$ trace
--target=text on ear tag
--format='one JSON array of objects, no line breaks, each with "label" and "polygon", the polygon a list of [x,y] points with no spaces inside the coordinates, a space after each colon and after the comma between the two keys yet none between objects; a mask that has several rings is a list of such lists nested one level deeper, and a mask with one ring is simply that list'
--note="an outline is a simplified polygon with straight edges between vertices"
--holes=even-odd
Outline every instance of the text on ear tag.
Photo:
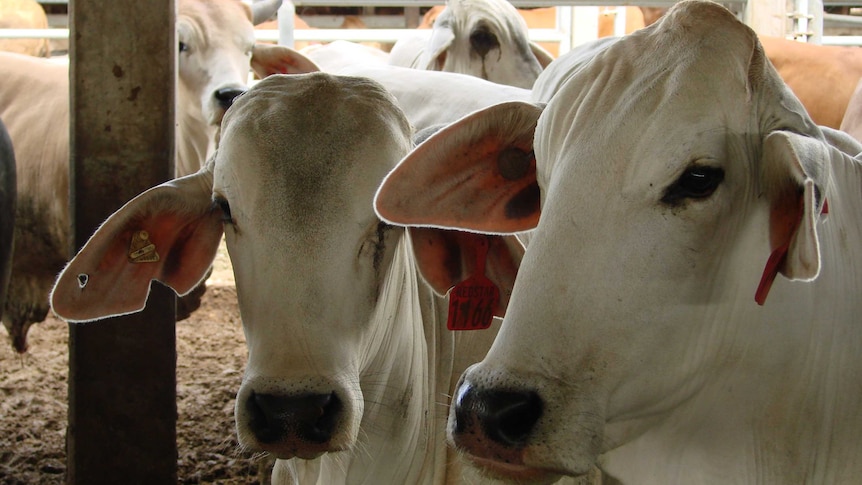
[{"label": "text on ear tag", "polygon": [[499,290],[493,282],[484,276],[485,268],[485,261],[488,249],[488,243],[486,238],[480,238],[480,244],[477,251],[476,274],[455,285],[449,292],[449,306],[447,328],[453,331],[486,329],[490,327],[494,314],[494,310],[499,302]]},{"label": "text on ear tag", "polygon": [[160,259],[155,246],[149,239],[149,233],[143,229],[134,233],[131,240],[128,258],[130,262],[135,263],[157,262]]}]

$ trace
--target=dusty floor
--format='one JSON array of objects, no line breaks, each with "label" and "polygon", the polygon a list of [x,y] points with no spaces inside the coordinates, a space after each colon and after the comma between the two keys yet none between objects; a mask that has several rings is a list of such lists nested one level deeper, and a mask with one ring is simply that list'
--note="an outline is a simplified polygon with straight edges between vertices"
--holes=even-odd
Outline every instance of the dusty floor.
[{"label": "dusty floor", "polygon": [[[246,351],[230,268],[223,247],[201,307],[187,320],[177,323],[178,467],[179,484],[258,484],[265,472],[258,470],[261,459],[239,450],[236,440],[233,417],[234,399],[240,383],[246,359]],[[0,485],[64,484],[68,346],[68,325],[50,316],[46,321],[34,326],[29,333],[30,352],[22,357],[13,352],[4,330],[0,330]]]}]

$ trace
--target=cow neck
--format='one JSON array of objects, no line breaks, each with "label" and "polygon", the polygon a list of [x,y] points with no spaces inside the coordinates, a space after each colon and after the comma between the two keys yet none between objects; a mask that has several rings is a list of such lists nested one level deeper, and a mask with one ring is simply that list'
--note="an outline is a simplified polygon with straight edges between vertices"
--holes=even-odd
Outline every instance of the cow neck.
[{"label": "cow neck", "polygon": [[209,154],[210,144],[214,136],[214,127],[209,126],[204,118],[199,106],[195,103],[188,102],[187,96],[180,96],[177,105],[176,159],[175,163],[177,176],[183,176],[196,172],[205,162]]},{"label": "cow neck", "polygon": [[368,337],[368,353],[362,361],[361,385],[365,407],[358,442],[351,452],[330,454],[321,457],[316,484],[340,483],[363,484],[392,483],[430,483],[431,477],[440,476],[443,465],[437,458],[445,455],[445,442],[436,439],[442,432],[446,421],[438,422],[433,419],[440,407],[445,417],[445,407],[434,405],[436,395],[428,358],[434,354],[429,351],[423,324],[435,312],[433,299],[427,298],[427,290],[416,269],[409,237],[400,237],[374,312],[371,328],[378,329]]}]

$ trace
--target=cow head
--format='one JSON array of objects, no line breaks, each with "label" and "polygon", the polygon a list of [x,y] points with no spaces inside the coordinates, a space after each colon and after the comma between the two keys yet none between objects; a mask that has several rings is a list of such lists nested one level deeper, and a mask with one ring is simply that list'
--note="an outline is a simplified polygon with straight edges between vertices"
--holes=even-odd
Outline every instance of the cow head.
[{"label": "cow head", "polygon": [[[193,174],[211,152],[218,125],[234,98],[247,89],[250,66],[258,52],[255,48],[254,22],[262,22],[274,14],[281,2],[269,0],[250,4],[237,0],[204,1],[200,0],[180,0],[178,4],[177,20],[178,64],[178,151],[177,176]],[[289,65],[275,67],[270,64],[269,71],[285,73],[290,72]],[[274,45],[268,49],[280,49]]]},{"label": "cow head", "polygon": [[[392,437],[400,432],[411,437],[405,446],[423,446],[414,440],[416,429],[433,418],[426,416],[433,399],[425,386],[425,335],[418,303],[434,296],[417,288],[417,267],[440,294],[462,279],[462,258],[471,263],[476,235],[439,235],[431,228],[416,229],[414,238],[402,237],[406,230],[380,221],[371,204],[380,181],[412,147],[411,129],[392,96],[372,80],[315,73],[302,76],[269,76],[238,99],[223,118],[221,144],[206,168],[195,174],[168,182],[136,197],[107,220],[60,275],[52,295],[53,310],[65,320],[82,321],[142,310],[152,278],[184,294],[203,278],[224,232],[234,271],[249,356],[245,378],[236,400],[237,428],[241,444],[283,458],[313,458],[323,453],[356,449],[359,455],[372,454],[376,446],[398,446]],[[506,304],[517,264],[503,255],[514,253],[505,243],[490,242],[487,275],[503,275],[505,281],[497,281]],[[391,471],[389,456],[376,457]],[[360,434],[361,423],[370,423]]]},{"label": "cow head", "polygon": [[495,82],[530,89],[545,65],[550,62],[551,57],[540,47],[530,42],[526,23],[509,2],[502,0],[449,0],[445,9],[434,22],[431,35],[419,60],[419,67],[423,69],[457,72],[478,77]]},{"label": "cow head", "polygon": [[[379,191],[375,204],[381,216],[397,224],[439,225],[483,232],[532,232],[500,333],[486,358],[463,374],[450,415],[449,432],[453,444],[489,473],[528,483],[548,483],[561,475],[587,474],[599,455],[626,444],[683,407],[716,397],[722,376],[778,370],[793,359],[785,350],[771,349],[771,325],[796,317],[773,305],[770,321],[747,327],[748,315],[761,310],[753,299],[764,268],[794,281],[816,278],[820,261],[817,226],[829,179],[828,160],[835,153],[767,61],[754,33],[716,3],[683,1],[658,24],[615,42],[576,72],[541,106],[519,103],[496,106],[467,117],[435,134],[403,161]],[[535,150],[536,168],[535,188],[526,189],[524,181],[508,182],[502,152]],[[759,356],[745,353],[753,338],[766,348]],[[559,80],[553,64],[542,74]],[[779,255],[770,269],[770,253]]]}]

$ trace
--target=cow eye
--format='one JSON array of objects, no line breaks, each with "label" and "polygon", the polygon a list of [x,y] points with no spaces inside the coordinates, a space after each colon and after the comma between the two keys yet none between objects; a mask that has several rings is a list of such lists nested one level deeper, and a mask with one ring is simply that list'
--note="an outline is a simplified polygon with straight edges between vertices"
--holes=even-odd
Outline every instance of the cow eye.
[{"label": "cow eye", "polygon": [[222,221],[226,224],[235,224],[235,221],[232,216],[230,206],[228,202],[225,198],[221,197],[215,197],[213,201],[214,208],[216,208],[221,211],[222,217]]},{"label": "cow eye", "polygon": [[691,166],[668,188],[661,202],[671,205],[676,205],[682,202],[686,199],[703,199],[711,196],[723,181],[725,175],[724,170],[718,167],[704,166]]},{"label": "cow eye", "polygon": [[178,45],[178,49],[180,53],[187,52],[189,51],[189,47],[187,43],[180,41]]}]

